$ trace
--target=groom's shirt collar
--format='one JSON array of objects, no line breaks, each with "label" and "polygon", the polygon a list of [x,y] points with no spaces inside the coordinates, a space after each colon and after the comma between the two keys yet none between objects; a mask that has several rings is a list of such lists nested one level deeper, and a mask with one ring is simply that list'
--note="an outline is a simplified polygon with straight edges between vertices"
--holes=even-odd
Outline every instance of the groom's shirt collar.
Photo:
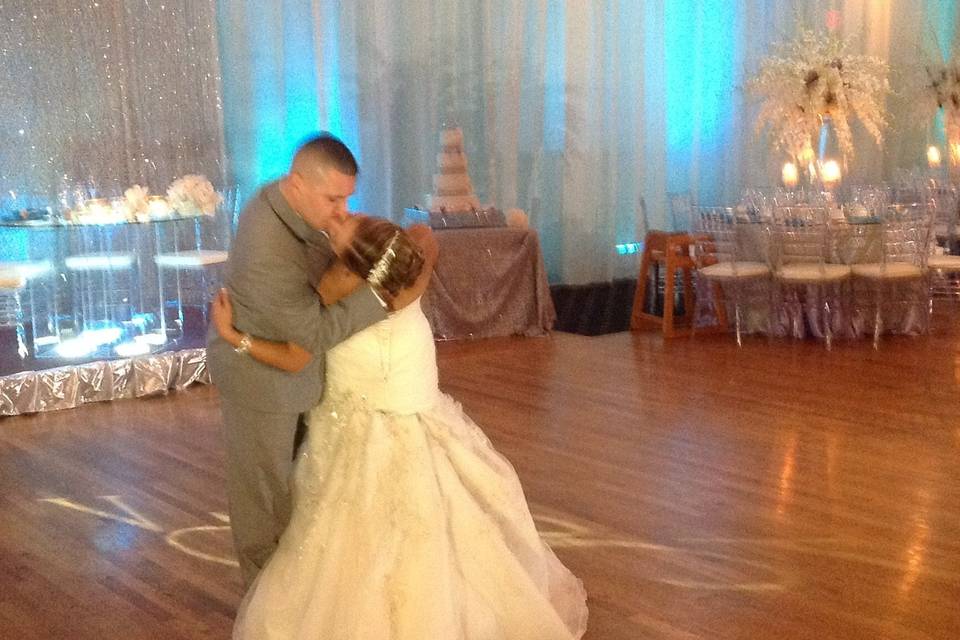
[{"label": "groom's shirt collar", "polygon": [[292,208],[283,195],[278,181],[267,185],[264,189],[264,194],[272,209],[297,238],[308,244],[315,244],[329,241],[329,236],[326,232],[317,230],[310,227],[298,213]]}]

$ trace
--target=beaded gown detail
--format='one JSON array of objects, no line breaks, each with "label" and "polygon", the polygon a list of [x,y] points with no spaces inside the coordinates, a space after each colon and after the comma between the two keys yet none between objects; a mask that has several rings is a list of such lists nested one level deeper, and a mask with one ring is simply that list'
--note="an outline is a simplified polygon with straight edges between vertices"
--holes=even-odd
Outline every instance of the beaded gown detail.
[{"label": "beaded gown detail", "polygon": [[438,390],[434,342],[430,328],[418,301],[338,345],[327,354],[327,389],[322,403],[309,414],[309,433],[298,457],[292,481],[295,511],[276,551],[243,600],[234,629],[234,638],[248,640],[423,640],[564,640],[581,638],[587,626],[586,596],[580,581],[565,568],[537,532],[516,473],[456,401]]}]

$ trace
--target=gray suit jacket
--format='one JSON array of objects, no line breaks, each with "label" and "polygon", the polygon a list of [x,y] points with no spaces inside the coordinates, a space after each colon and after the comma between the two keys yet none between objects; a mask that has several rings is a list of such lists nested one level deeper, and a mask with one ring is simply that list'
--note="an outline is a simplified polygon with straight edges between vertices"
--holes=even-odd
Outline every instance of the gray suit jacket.
[{"label": "gray suit jacket", "polygon": [[363,287],[337,304],[324,308],[314,287],[334,257],[327,235],[313,230],[293,211],[280,192],[278,183],[274,182],[263,188],[247,205],[242,213],[227,265],[226,283],[234,307],[234,324],[239,331],[270,340],[293,342],[315,354],[310,363],[300,373],[290,373],[264,365],[245,355],[238,354],[210,327],[208,334],[208,361],[213,379],[225,400],[264,412],[301,413],[319,402],[322,390],[326,350],[358,331],[386,317],[386,311],[369,287]]}]

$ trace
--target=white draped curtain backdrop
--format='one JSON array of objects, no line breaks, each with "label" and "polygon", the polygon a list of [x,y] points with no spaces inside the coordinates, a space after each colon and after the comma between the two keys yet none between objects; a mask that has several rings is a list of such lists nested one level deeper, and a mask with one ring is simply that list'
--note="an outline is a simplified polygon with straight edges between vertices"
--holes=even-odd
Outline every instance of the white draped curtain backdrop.
[{"label": "white draped curtain backdrop", "polygon": [[646,229],[673,227],[667,194],[686,193],[704,204],[735,202],[743,187],[775,184],[783,158],[771,153],[753,131],[751,107],[741,87],[774,43],[794,36],[799,25],[822,28],[828,23],[856,39],[859,50],[890,61],[894,86],[905,92],[890,99],[893,127],[880,150],[860,130],[851,180],[876,181],[889,178],[896,167],[918,166],[931,131],[909,119],[909,88],[925,62],[950,56],[959,14],[954,0],[643,0],[276,0],[217,0],[228,157],[235,178],[247,192],[283,172],[297,143],[312,131],[325,128],[341,136],[359,156],[362,174],[353,208],[397,218],[405,206],[424,203],[436,165],[439,128],[451,121],[464,128],[472,178],[482,203],[525,209],[541,237],[552,282],[581,283],[634,275],[636,256],[618,254],[616,245],[641,240]]}]

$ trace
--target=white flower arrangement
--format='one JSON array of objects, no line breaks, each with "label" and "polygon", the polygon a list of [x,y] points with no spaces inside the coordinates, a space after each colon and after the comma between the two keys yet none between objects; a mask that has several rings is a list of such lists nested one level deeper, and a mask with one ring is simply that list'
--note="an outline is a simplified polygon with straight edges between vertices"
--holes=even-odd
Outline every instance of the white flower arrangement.
[{"label": "white flower arrangement", "polygon": [[803,29],[796,40],[778,45],[776,53],[762,59],[757,76],[747,82],[748,93],[761,101],[756,123],[757,131],[768,128],[774,140],[774,146],[800,159],[812,156],[813,141],[826,117],[832,120],[841,152],[849,158],[854,155],[851,127],[852,118],[857,117],[879,146],[887,123],[885,102],[889,91],[889,66],[879,58],[851,53],[851,42],[831,34],[822,34]]},{"label": "white flower arrangement", "polygon": [[167,190],[167,200],[170,206],[182,215],[201,214],[209,216],[215,215],[217,207],[223,200],[222,196],[215,190],[212,184],[204,175],[186,175],[174,181]]},{"label": "white flower arrangement", "polygon": [[527,214],[522,209],[514,208],[506,210],[506,215],[505,217],[507,226],[512,228],[525,229],[529,229],[529,220]]},{"label": "white flower arrangement", "polygon": [[927,122],[934,118],[940,109],[944,110],[947,139],[952,143],[960,142],[960,58],[956,57],[947,63],[929,64],[925,66],[926,80],[920,92],[920,99],[917,104],[920,118]]},{"label": "white flower arrangement", "polygon": [[140,185],[135,185],[124,191],[124,196],[128,210],[134,215],[138,214],[142,215],[147,213],[149,208],[148,201],[149,189]]}]

